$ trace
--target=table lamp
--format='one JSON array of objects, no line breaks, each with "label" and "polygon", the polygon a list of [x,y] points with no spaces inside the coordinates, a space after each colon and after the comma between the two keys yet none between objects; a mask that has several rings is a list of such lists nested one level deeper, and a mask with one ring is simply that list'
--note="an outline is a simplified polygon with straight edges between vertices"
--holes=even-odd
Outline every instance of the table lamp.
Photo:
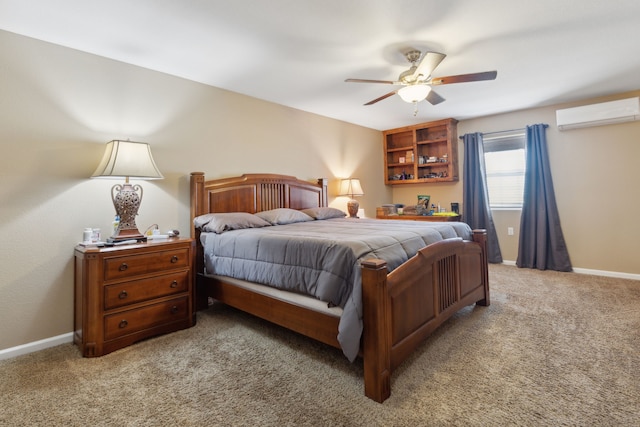
[{"label": "table lamp", "polygon": [[340,192],[340,196],[349,196],[350,198],[347,204],[347,207],[350,218],[358,218],[357,214],[359,207],[359,203],[353,198],[356,196],[362,196],[364,195],[359,179],[348,178],[350,179],[343,179],[341,182]]},{"label": "table lamp", "polygon": [[107,143],[104,155],[92,178],[125,178],[124,184],[117,184],[112,187],[111,194],[116,213],[120,220],[117,228],[108,240],[110,242],[115,242],[134,239],[140,241],[146,241],[146,237],[138,230],[135,220],[142,199],[143,191],[140,185],[131,185],[128,178],[133,178],[145,180],[156,179],[164,179],[154,162],[149,144],[137,142],[114,140]]}]

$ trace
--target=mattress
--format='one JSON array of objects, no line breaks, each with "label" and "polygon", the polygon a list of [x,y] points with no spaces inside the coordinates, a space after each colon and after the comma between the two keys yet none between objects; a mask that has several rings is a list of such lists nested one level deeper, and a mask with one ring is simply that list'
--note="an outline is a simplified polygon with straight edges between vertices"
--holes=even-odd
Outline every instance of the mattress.
[{"label": "mattress", "polygon": [[336,306],[342,308],[337,339],[346,357],[353,362],[358,353],[362,331],[362,297],[360,261],[372,258],[386,260],[389,273],[415,255],[421,249],[430,244],[449,238],[472,239],[472,231],[467,224],[456,222],[390,221],[368,219],[334,218],[255,228],[242,229],[216,233],[201,233],[201,239],[204,249],[205,274],[223,276],[266,285],[290,292],[311,296],[325,303],[330,307]]}]

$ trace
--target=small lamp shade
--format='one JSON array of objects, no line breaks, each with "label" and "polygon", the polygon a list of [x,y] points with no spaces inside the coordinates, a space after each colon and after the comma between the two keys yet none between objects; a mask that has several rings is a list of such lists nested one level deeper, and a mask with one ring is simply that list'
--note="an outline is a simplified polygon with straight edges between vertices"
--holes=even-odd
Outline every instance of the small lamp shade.
[{"label": "small lamp shade", "polygon": [[352,198],[355,196],[363,196],[364,194],[359,179],[353,179],[344,179],[341,181],[340,194],[342,196],[348,196]]},{"label": "small lamp shade", "polygon": [[360,183],[359,179],[354,179],[350,178],[348,179],[342,179],[340,187],[340,196],[349,196],[351,200],[347,204],[348,212],[351,218],[358,218],[357,214],[359,207],[359,203],[353,198],[356,196],[363,196],[364,194],[363,190]]},{"label": "small lamp shade", "polygon": [[140,233],[135,222],[135,217],[138,213],[143,193],[142,186],[129,184],[129,178],[146,179],[159,179],[163,178],[152,157],[149,144],[145,143],[115,140],[108,143],[103,157],[95,172],[93,173],[92,178],[125,178],[125,184],[117,184],[112,187],[112,199],[116,212],[119,217],[119,224],[113,235],[107,241],[114,242],[129,240],[145,241],[146,237]]},{"label": "small lamp shade", "polygon": [[397,92],[400,97],[407,103],[416,103],[424,100],[431,90],[430,86],[422,84],[415,84],[413,85],[409,85],[402,88]]}]

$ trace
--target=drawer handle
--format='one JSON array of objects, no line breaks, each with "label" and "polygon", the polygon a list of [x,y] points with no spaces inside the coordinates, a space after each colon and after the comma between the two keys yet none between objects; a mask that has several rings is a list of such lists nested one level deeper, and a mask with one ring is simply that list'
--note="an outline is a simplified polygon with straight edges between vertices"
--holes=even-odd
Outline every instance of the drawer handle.
[{"label": "drawer handle", "polygon": [[175,263],[178,262],[179,259],[178,256],[174,255],[174,257],[173,255],[170,261],[171,263]]},{"label": "drawer handle", "polygon": [[124,328],[128,326],[128,321],[126,320],[121,320],[121,322],[119,324],[119,328]]},{"label": "drawer handle", "polygon": [[178,283],[177,280],[173,280],[170,285],[171,288],[175,288],[178,287]]},{"label": "drawer handle", "polygon": [[119,271],[124,271],[128,269],[128,267],[127,263],[122,263],[119,268]]},{"label": "drawer handle", "polygon": [[172,305],[170,312],[172,313],[170,314],[175,314],[179,311],[178,307],[174,305],[173,307]]},{"label": "drawer handle", "polygon": [[120,300],[125,299],[128,297],[128,294],[126,290],[122,290],[119,294],[118,296]]}]

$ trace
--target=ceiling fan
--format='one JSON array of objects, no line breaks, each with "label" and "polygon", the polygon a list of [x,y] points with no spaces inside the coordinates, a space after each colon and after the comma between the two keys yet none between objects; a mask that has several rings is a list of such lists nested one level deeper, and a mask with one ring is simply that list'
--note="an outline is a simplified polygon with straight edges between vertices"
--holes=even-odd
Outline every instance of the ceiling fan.
[{"label": "ceiling fan", "polygon": [[371,105],[392,96],[397,93],[404,101],[415,105],[417,114],[417,103],[425,99],[434,106],[446,100],[432,90],[431,86],[496,79],[498,71],[491,71],[442,77],[432,77],[431,74],[447,55],[435,52],[427,52],[423,55],[419,50],[411,50],[405,53],[406,59],[411,63],[411,67],[400,74],[397,81],[358,79],[349,78],[344,82],[373,83],[396,85],[402,85],[403,87],[388,93],[364,104]]}]

